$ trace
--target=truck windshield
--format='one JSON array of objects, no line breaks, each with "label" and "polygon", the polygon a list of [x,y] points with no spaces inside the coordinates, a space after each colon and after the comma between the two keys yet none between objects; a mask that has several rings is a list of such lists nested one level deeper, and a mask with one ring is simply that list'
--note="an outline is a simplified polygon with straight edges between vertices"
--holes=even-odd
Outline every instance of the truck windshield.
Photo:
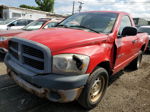
[{"label": "truck windshield", "polygon": [[69,17],[59,24],[56,26],[61,27],[59,26],[63,27],[70,28],[85,29],[93,32],[100,33],[111,33],[114,25],[118,15],[119,14],[107,12],[83,12],[85,13],[80,13],[73,15]]},{"label": "truck windshield", "polygon": [[37,30],[41,28],[46,22],[45,20],[36,20],[38,21],[34,21],[29,24],[22,29],[24,30]]},{"label": "truck windshield", "polygon": [[139,28],[139,32],[145,32],[149,34],[150,36],[150,28]]}]

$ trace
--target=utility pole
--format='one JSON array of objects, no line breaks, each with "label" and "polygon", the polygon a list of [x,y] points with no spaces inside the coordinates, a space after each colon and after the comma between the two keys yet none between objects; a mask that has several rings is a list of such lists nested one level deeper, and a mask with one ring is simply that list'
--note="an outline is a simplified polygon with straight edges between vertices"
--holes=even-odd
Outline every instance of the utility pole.
[{"label": "utility pole", "polygon": [[79,12],[81,12],[82,8],[82,6],[84,3],[80,1],[78,2],[79,4]]},{"label": "utility pole", "polygon": [[74,14],[75,6],[75,1],[73,1],[72,13],[72,16]]}]

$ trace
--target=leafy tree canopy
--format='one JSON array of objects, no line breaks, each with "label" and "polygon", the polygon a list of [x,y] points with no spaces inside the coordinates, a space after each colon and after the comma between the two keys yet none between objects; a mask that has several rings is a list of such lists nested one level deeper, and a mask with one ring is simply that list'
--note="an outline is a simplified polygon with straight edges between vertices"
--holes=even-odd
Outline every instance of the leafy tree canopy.
[{"label": "leafy tree canopy", "polygon": [[37,10],[41,10],[40,9],[39,7],[30,6],[23,4],[18,7],[25,8]]},{"label": "leafy tree canopy", "polygon": [[25,5],[25,4],[20,5],[21,8],[25,8],[37,10],[45,11],[49,12],[53,12],[54,10],[54,0],[35,0],[36,4],[37,2],[38,7]]},{"label": "leafy tree canopy", "polygon": [[35,1],[40,9],[43,11],[53,12],[54,8],[54,0],[35,0]]}]

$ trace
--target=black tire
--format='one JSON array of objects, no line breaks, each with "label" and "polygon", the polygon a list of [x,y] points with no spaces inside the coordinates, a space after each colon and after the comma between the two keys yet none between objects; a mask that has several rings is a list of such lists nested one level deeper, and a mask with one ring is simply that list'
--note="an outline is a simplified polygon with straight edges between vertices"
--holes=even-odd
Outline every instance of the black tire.
[{"label": "black tire", "polygon": [[[98,105],[98,104],[101,100],[104,95],[108,85],[109,75],[108,77],[108,72],[103,68],[97,68],[90,76],[87,82],[87,83],[84,88],[79,98],[78,99],[79,104],[85,108],[86,109],[91,109]],[[92,97],[91,92],[92,92],[95,91],[95,93],[98,91],[98,92],[97,96],[93,96],[96,97],[95,101],[93,97],[92,99],[93,95]],[[97,82],[96,81],[100,81],[98,82]],[[97,83],[95,84],[95,82]],[[98,90],[96,91],[94,90]],[[95,87],[92,87],[93,86]]]},{"label": "black tire", "polygon": [[4,53],[0,53],[0,61],[3,61],[5,57],[6,54]]},{"label": "black tire", "polygon": [[138,57],[135,59],[128,65],[128,69],[135,70],[139,69],[141,67],[142,57],[143,54],[142,51],[140,51]]}]

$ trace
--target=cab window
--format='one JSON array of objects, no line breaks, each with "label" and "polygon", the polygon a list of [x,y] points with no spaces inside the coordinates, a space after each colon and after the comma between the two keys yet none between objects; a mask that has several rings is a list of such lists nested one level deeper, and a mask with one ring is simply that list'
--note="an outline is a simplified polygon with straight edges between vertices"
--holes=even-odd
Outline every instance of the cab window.
[{"label": "cab window", "polygon": [[56,22],[51,22],[47,24],[44,28],[45,29],[49,28],[54,27],[59,23]]},{"label": "cab window", "polygon": [[22,20],[24,19],[20,20],[17,20],[10,24],[13,24],[13,26],[25,26],[26,24],[26,20]]},{"label": "cab window", "polygon": [[123,16],[122,19],[120,26],[118,35],[121,35],[124,28],[128,26],[132,26],[132,24],[129,17],[127,16]]}]

